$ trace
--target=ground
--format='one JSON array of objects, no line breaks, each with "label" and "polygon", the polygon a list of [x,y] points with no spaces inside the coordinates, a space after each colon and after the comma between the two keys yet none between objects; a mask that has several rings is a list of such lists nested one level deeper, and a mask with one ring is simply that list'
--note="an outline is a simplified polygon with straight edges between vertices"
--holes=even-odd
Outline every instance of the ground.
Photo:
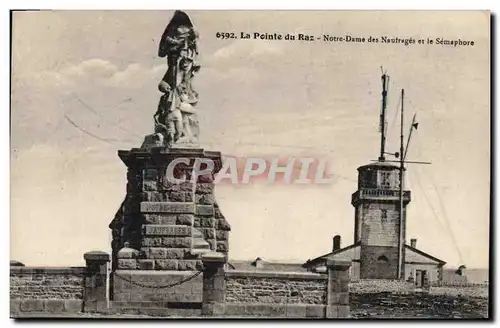
[{"label": "ground", "polygon": [[465,318],[469,319],[474,318],[479,319],[488,318],[488,299],[484,298],[465,296],[418,294],[403,295],[386,292],[387,293],[350,294],[351,317],[356,318],[429,318],[456,319]]},{"label": "ground", "polygon": [[[488,299],[484,298],[443,295],[415,294],[404,295],[385,292],[387,293],[380,293],[351,294],[351,307],[350,318],[355,319],[377,319],[390,318],[394,319],[398,318],[419,319],[483,319],[488,318]],[[155,319],[146,315],[137,315],[123,314],[119,315],[91,314],[83,314],[62,315],[58,318],[73,319],[88,319],[92,318],[113,319]],[[24,318],[55,318],[54,314],[44,313],[30,313]],[[215,317],[187,317],[190,319],[207,319]],[[169,319],[181,319],[186,317],[179,317],[173,316]]]}]

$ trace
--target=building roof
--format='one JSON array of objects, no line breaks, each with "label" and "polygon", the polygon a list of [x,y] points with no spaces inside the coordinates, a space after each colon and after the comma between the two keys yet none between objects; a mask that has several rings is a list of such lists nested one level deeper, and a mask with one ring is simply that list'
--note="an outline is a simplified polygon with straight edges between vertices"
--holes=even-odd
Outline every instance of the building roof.
[{"label": "building roof", "polygon": [[375,162],[363,165],[359,167],[358,166],[358,171],[364,169],[372,167],[383,167],[393,169],[398,169],[399,167],[398,165],[393,162],[384,162],[378,161],[376,162]]},{"label": "building roof", "polygon": [[347,250],[351,249],[360,245],[360,243],[356,243],[343,248],[339,249],[326,254],[318,257],[311,260],[307,260],[303,265],[304,269],[315,265],[322,262],[328,257],[332,255],[338,254]]},{"label": "building roof", "polygon": [[[273,262],[262,260],[260,257],[254,260],[229,260],[228,264],[229,268],[233,270],[256,271],[256,270],[263,271],[299,272],[303,272],[308,271],[303,267],[302,263],[277,262]],[[256,265],[259,260],[259,266]]]},{"label": "building roof", "polygon": [[429,254],[417,249],[418,248],[411,247],[411,246],[406,244],[405,247],[406,248],[411,250],[434,261],[438,262],[442,265],[446,264],[446,262],[437,258],[432,256]]},{"label": "building roof", "polygon": [[[333,255],[335,255],[351,249],[355,247],[360,246],[360,243],[356,243],[340,249],[323,255],[318,257],[311,260],[306,261],[303,265],[304,268],[308,268],[322,262],[327,258]],[[411,246],[406,244],[405,247],[406,248],[418,254],[428,258],[433,261],[437,262],[441,265],[447,264],[446,263],[446,262],[441,260]]]}]

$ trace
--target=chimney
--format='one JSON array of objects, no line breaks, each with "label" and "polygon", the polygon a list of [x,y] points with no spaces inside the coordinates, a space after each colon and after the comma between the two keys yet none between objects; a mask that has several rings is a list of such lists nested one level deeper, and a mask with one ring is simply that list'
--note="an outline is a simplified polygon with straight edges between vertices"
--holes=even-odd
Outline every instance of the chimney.
[{"label": "chimney", "polygon": [[414,238],[410,240],[411,244],[411,246],[412,248],[416,248],[417,239],[414,239]]},{"label": "chimney", "polygon": [[340,249],[341,247],[341,237],[340,235],[336,235],[335,237],[334,235],[333,242],[333,247],[332,251],[335,251]]},{"label": "chimney", "polygon": [[262,269],[263,267],[263,261],[259,256],[252,264],[258,269]]}]

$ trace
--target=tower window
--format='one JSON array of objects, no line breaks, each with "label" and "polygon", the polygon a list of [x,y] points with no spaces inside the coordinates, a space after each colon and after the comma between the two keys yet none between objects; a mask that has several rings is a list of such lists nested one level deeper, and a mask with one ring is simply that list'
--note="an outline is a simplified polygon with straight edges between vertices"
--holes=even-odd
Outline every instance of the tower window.
[{"label": "tower window", "polygon": [[391,187],[390,174],[392,173],[388,172],[380,172],[380,188],[386,189],[390,189]]},{"label": "tower window", "polygon": [[387,263],[389,262],[387,257],[383,255],[381,256],[379,256],[377,260],[380,263]]}]

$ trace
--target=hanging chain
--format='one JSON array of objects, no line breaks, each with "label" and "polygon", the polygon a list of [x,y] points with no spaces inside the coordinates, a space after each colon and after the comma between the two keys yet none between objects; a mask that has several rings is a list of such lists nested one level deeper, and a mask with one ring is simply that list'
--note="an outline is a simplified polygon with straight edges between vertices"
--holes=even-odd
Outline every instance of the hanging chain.
[{"label": "hanging chain", "polygon": [[115,272],[114,276],[119,278],[127,282],[142,288],[149,288],[162,289],[174,287],[180,285],[193,279],[200,275],[203,271],[199,271],[194,274],[180,281],[167,285],[149,285],[143,284],[139,282],[131,280],[120,275]]}]

